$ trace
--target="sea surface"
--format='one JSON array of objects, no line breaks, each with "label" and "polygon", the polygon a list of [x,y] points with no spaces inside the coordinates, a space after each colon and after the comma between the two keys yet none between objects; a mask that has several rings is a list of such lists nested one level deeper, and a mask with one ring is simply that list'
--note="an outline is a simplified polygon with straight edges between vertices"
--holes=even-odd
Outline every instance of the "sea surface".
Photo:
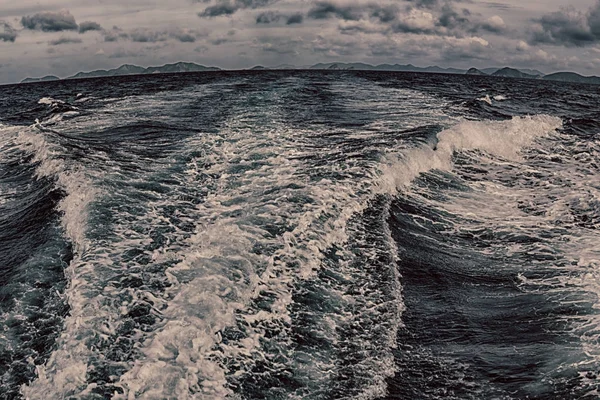
[{"label": "sea surface", "polygon": [[118,77],[0,86],[0,399],[39,399],[363,399],[600,399],[600,86],[457,75],[343,71],[240,71]]}]

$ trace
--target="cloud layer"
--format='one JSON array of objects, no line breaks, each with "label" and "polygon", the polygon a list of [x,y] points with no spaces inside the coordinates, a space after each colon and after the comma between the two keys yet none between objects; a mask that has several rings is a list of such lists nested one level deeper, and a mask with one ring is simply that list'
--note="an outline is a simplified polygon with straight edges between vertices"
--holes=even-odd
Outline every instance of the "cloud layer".
[{"label": "cloud layer", "polygon": [[78,26],[73,15],[72,16],[67,10],[59,12],[45,12],[39,13],[29,16],[23,16],[20,23],[27,29],[44,31],[45,32],[55,32],[73,30],[77,30]]},{"label": "cloud layer", "polygon": [[572,7],[567,7],[555,12],[544,15],[539,19],[533,21],[539,24],[534,29],[533,33],[530,39],[531,44],[547,43],[548,44],[580,47],[588,45],[594,44],[600,41],[600,1],[585,12],[579,11]]},{"label": "cloud layer", "polygon": [[115,67],[115,58],[143,65],[155,64],[184,59],[227,68],[241,68],[258,64],[267,65],[291,64],[304,65],[318,62],[359,61],[370,63],[405,63],[462,67],[498,65],[526,66],[553,69],[573,66],[600,73],[600,1],[588,8],[560,7],[557,0],[549,0],[553,5],[536,6],[528,3],[518,5],[515,0],[498,0],[494,2],[477,2],[470,0],[172,0],[168,4],[134,0],[123,2],[106,0],[103,6],[69,4],[73,8],[60,10],[67,2],[63,0],[48,0],[42,5],[5,7],[0,12],[0,63],[6,75],[8,65],[16,75],[22,69],[34,71],[48,65],[60,66],[59,71],[75,71],[86,68]]}]

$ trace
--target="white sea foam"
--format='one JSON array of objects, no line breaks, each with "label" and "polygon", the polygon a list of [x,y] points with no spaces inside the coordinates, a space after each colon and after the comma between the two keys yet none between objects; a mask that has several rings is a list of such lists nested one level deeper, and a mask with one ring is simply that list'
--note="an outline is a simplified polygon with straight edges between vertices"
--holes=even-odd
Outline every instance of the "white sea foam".
[{"label": "white sea foam", "polygon": [[[21,150],[35,155],[33,161],[38,164],[36,174],[38,178],[47,177],[56,179],[56,185],[65,191],[67,195],[59,202],[59,209],[63,212],[62,225],[66,234],[72,241],[76,255],[66,271],[70,284],[65,294],[74,313],[79,313],[78,306],[85,305],[85,300],[81,299],[82,295],[78,290],[79,277],[85,272],[80,269],[81,258],[87,247],[87,242],[85,238],[88,216],[87,212],[89,204],[97,197],[98,191],[90,182],[84,173],[76,168],[68,166],[60,155],[60,150],[59,146],[48,141],[44,133],[40,131],[37,126],[20,128],[16,141]],[[37,367],[37,385],[27,386],[22,387],[23,393],[27,399],[44,398],[54,398],[60,396],[64,393],[72,393],[81,382],[85,382],[86,360],[81,354],[87,354],[85,344],[81,342],[76,345],[80,350],[67,355],[61,354],[60,350],[54,353],[46,365]],[[71,325],[80,322],[67,319],[65,330],[67,336]],[[59,340],[66,340],[64,334]],[[51,380],[47,377],[51,374]],[[44,386],[43,382],[49,383]]]},{"label": "white sea foam", "polygon": [[38,102],[38,104],[41,104],[53,106],[60,104],[64,104],[65,102],[61,100],[56,99],[49,97],[42,97]]},{"label": "white sea foam", "polygon": [[476,100],[484,102],[490,105],[492,105],[492,102],[490,96],[486,94],[487,95],[481,98],[479,98]]},{"label": "white sea foam", "polygon": [[456,151],[467,151],[476,150],[483,151],[508,160],[520,160],[520,150],[532,144],[538,138],[553,132],[562,126],[562,119],[555,117],[541,115],[530,117],[514,117],[508,121],[493,122],[489,121],[463,121],[437,134],[437,142],[436,146],[425,145],[394,155],[388,155],[388,159],[383,168],[383,178],[380,184],[384,192],[391,193],[397,188],[407,187],[420,174],[434,169],[448,171],[452,169],[452,158]]}]

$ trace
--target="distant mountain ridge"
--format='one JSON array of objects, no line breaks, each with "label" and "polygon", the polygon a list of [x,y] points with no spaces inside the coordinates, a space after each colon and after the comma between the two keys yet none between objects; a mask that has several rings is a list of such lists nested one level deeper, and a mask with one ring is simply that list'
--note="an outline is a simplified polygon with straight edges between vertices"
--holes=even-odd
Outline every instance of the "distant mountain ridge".
[{"label": "distant mountain ridge", "polygon": [[488,74],[476,68],[470,68],[466,73],[466,75],[472,75],[487,76]]},{"label": "distant mountain ridge", "polygon": [[594,76],[583,76],[579,74],[571,72],[558,72],[547,75],[541,78],[545,80],[556,81],[563,81],[579,83],[596,84],[600,84],[600,77]]},{"label": "distant mountain ridge", "polygon": [[[545,74],[538,70],[534,69],[518,68],[519,71],[526,74],[537,76],[544,76]],[[491,68],[485,68],[481,69],[481,71],[489,75],[491,75],[500,70],[504,68],[502,67],[493,67]]]},{"label": "distant mountain ridge", "polygon": [[[149,74],[164,73],[178,73],[187,72],[210,71],[218,71],[222,69],[215,67],[208,67],[188,62],[176,62],[178,63],[166,64],[162,66],[147,67],[147,68],[129,64],[125,64],[115,69],[103,70],[96,70],[88,72],[81,72],[63,79],[77,79],[102,77]],[[58,80],[58,77],[46,77],[42,78],[27,78],[21,81],[21,83],[38,82],[46,80]],[[48,78],[56,78],[54,79],[46,79]]]},{"label": "distant mountain ridge", "polygon": [[39,78],[25,78],[21,83],[40,82],[53,81],[60,80],[60,78],[55,76],[49,75],[50,76],[46,76]]},{"label": "distant mountain ridge", "polygon": [[503,77],[515,78],[530,79],[536,79],[542,76],[543,75],[536,75],[528,74],[516,69],[508,67],[505,67],[491,74],[492,76]]},{"label": "distant mountain ridge", "polygon": [[[249,70],[284,70],[299,69],[322,70],[346,70],[416,72],[431,73],[460,74],[498,77],[505,78],[538,79],[567,82],[594,84],[600,84],[600,77],[594,76],[585,76],[572,72],[559,72],[546,75],[536,69],[517,69],[509,67],[499,68],[486,68],[482,69],[472,68],[468,70],[452,68],[443,68],[438,66],[418,67],[411,64],[386,64],[372,65],[364,63],[352,63],[335,62],[331,63],[318,63],[314,65],[297,67],[289,64],[284,64],[271,68],[258,65]],[[216,67],[209,67],[189,62],[178,62],[161,66],[147,67],[125,64],[115,69],[103,70],[96,70],[88,72],[81,72],[63,79],[73,79],[133,75],[211,71],[219,71],[223,69]],[[28,83],[60,80],[60,78],[51,75],[40,78],[26,78],[20,83]]]},{"label": "distant mountain ridge", "polygon": [[446,73],[455,74],[463,74],[467,71],[461,69],[451,68],[442,68],[437,66],[417,67],[411,64],[404,65],[398,64],[385,64],[373,65],[362,63],[318,63],[308,68],[312,70],[354,70],[377,71],[389,71],[412,72]]}]

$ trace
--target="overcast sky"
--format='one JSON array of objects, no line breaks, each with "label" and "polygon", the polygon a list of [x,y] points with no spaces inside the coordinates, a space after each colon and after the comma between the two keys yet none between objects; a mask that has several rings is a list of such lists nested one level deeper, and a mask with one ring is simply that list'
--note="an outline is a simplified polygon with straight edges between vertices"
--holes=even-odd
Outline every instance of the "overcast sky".
[{"label": "overcast sky", "polygon": [[500,66],[536,68],[546,73],[561,70],[571,70],[585,74],[600,74],[600,0],[545,1],[501,0],[383,0],[163,0],[24,0],[14,1],[0,0],[0,83],[19,81],[27,76],[55,75],[63,77],[82,71],[117,67],[126,63],[148,66],[180,61],[188,61],[230,69],[247,68],[256,65],[275,66],[283,64],[305,65],[336,61],[450,66],[462,68]]}]

